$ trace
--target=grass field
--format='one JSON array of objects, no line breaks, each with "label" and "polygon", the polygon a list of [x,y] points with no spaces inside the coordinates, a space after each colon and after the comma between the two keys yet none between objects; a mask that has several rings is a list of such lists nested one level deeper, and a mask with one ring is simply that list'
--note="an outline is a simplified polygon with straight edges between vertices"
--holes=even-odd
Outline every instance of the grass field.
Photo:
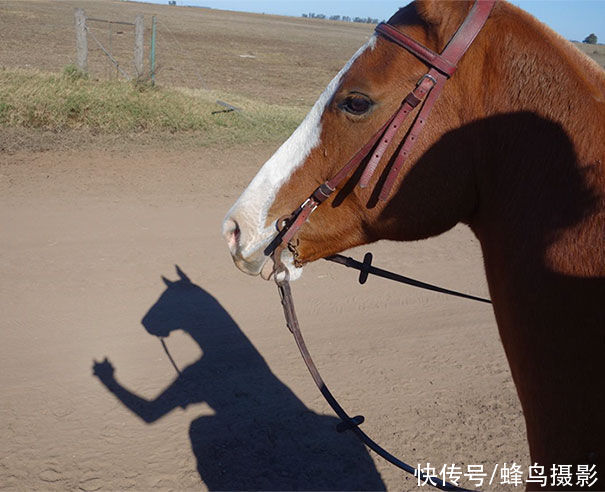
[{"label": "grass field", "polygon": [[[372,26],[202,9],[105,0],[61,1],[20,0],[0,3],[0,122],[6,129],[0,133],[0,149],[13,151],[21,147],[37,149],[108,145],[106,134],[119,132],[146,144],[169,139],[173,146],[178,139],[185,146],[202,144],[282,140],[293,130],[328,82],[371,33]],[[89,17],[132,22],[139,12],[145,16],[145,62],[148,67],[151,16],[156,14],[158,21],[157,90],[139,93],[129,84],[119,83],[114,68],[89,35],[89,81],[73,80],[59,75],[75,60],[74,11],[76,7],[84,8]],[[132,49],[134,37],[131,26],[113,27],[111,40],[112,52],[125,71],[133,73]],[[89,22],[94,36],[108,47],[109,33],[105,24]],[[242,113],[210,114],[219,108],[215,103],[217,98],[244,109]]]},{"label": "grass field", "polygon": [[[133,22],[138,13],[145,15],[145,59],[147,64],[152,14],[158,17],[158,34],[157,57],[159,68],[157,80],[160,85],[200,88],[238,94],[270,103],[310,105],[333,76],[372,32],[373,25],[356,24],[233,12],[187,7],[179,7],[107,0],[61,0],[52,2],[39,0],[11,0],[0,3],[0,66],[8,68],[29,68],[58,72],[75,59],[74,7],[82,7],[89,17]],[[132,71],[133,30],[129,25],[114,29],[112,40],[114,55],[126,71]],[[92,76],[105,78],[115,73],[94,41],[89,39],[89,65]],[[94,34],[101,42],[108,44],[107,26],[99,23],[89,22]]]},{"label": "grass field", "polygon": [[[304,115],[303,108],[284,105],[273,105],[215,91],[206,91],[198,89],[158,88],[121,81],[97,81],[75,75],[71,72],[55,74],[20,69],[0,71],[0,124],[12,127],[21,127],[39,130],[60,131],[86,129],[99,133],[182,132],[197,132],[201,135],[200,143],[210,144],[219,140],[223,143],[273,140],[277,138],[284,138],[293,131]],[[217,104],[218,99],[228,99],[243,112],[224,112],[224,108]]]},{"label": "grass field", "polygon": [[597,62],[601,67],[605,68],[605,44],[600,44],[594,45],[577,42],[574,42],[574,45],[581,51],[589,56]]}]

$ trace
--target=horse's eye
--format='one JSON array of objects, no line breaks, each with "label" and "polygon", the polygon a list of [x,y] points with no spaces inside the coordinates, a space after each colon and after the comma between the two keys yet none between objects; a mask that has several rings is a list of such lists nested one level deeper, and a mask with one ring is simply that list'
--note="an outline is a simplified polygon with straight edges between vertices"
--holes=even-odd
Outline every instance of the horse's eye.
[{"label": "horse's eye", "polygon": [[340,109],[345,111],[353,115],[361,115],[369,111],[373,103],[368,97],[358,94],[356,94],[347,96],[339,105]]}]

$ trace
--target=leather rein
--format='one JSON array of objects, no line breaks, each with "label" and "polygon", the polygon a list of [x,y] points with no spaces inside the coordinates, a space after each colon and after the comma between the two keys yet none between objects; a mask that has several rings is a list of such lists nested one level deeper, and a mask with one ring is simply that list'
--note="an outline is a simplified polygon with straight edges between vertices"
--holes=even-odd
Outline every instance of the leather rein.
[{"label": "leather rein", "polygon": [[[304,341],[296,315],[289,280],[289,271],[280,258],[287,247],[296,255],[296,245],[292,242],[295,235],[316,208],[320,205],[342,184],[352,171],[359,168],[366,161],[359,183],[361,188],[367,187],[385,153],[406,117],[419,105],[419,110],[407,133],[379,192],[379,200],[386,201],[390,194],[397,178],[427,120],[430,113],[446,82],[454,73],[458,63],[484,25],[497,0],[476,0],[470,12],[440,55],[425,47],[387,23],[380,23],[376,28],[376,33],[410,52],[431,68],[420,78],[415,87],[402,101],[400,107],[372,137],[333,177],[322,184],[291,214],[277,220],[278,234],[264,252],[274,260],[273,276],[278,288],[288,328],[293,335],[306,365],[315,383],[328,403],[341,420],[337,427],[338,432],[350,430],[368,447],[397,467],[442,490],[468,490],[434,477],[426,477],[418,470],[394,456],[380,446],[358,427],[364,420],[363,416],[350,416],[337,401],[327,387],[313,361]],[[369,273],[419,287],[485,302],[490,301],[417,281],[370,266],[371,254],[367,253],[363,263],[340,255],[331,256],[326,259],[360,270],[360,283],[364,283]]]}]

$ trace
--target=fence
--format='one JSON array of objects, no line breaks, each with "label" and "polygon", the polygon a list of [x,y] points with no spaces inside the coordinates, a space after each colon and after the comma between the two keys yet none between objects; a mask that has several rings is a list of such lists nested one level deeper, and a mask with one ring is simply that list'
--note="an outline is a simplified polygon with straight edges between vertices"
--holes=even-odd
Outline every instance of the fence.
[{"label": "fence", "polygon": [[[144,66],[144,19],[142,15],[137,15],[133,22],[118,20],[112,20],[88,17],[83,9],[77,8],[75,12],[76,46],[76,66],[83,72],[88,73],[89,38],[93,41],[95,46],[100,49],[111,66],[115,67],[116,73],[127,79],[140,79],[145,77]],[[114,52],[114,41],[118,35],[122,35],[125,31],[119,31],[120,28],[134,28],[134,41],[132,47],[132,66],[120,62]],[[155,38],[156,20],[154,15],[152,22],[150,70],[149,76],[153,82],[155,74]],[[100,28],[96,28],[99,24],[106,27],[107,40],[101,40]],[[122,46],[119,51],[124,55],[124,47]]]},{"label": "fence", "polygon": [[[150,80],[153,85],[160,71],[164,72],[164,81],[174,85],[191,86],[193,80],[196,87],[205,86],[199,67],[201,59],[199,53],[195,54],[183,46],[167,22],[153,15],[145,28],[143,15],[137,15],[133,22],[125,20],[113,20],[87,16],[83,9],[77,8],[75,12],[76,46],[76,64],[80,71],[100,76],[99,66],[105,66],[105,77],[119,77],[125,79]],[[148,63],[145,63],[145,49],[149,50]],[[157,63],[158,49],[160,50],[161,64]],[[144,45],[144,37],[149,39],[148,45]]]}]

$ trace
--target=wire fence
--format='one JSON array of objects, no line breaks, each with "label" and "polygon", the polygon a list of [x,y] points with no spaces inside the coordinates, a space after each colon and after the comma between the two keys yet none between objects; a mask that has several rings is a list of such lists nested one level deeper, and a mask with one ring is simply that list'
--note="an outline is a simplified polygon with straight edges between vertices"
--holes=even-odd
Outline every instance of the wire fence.
[{"label": "wire fence", "polygon": [[[87,33],[95,42],[97,46],[103,53],[115,68],[116,74],[120,74],[127,80],[131,79],[131,76],[120,66],[120,62],[113,55],[114,50],[111,27],[112,27],[113,23],[107,20],[109,27],[109,32],[108,36],[107,47],[104,46],[90,26],[90,21],[97,19],[88,19],[85,28]],[[124,22],[119,24],[125,24]]]},{"label": "wire fence", "polygon": [[[110,79],[121,78],[130,80],[136,72],[133,54],[133,47],[135,43],[135,23],[119,19],[107,19],[86,16],[83,11],[76,9],[77,62],[81,69],[86,71],[94,78]],[[79,18],[84,20],[79,22]]]},{"label": "wire fence", "polygon": [[204,80],[199,69],[200,60],[193,56],[178,40],[176,36],[166,23],[160,19],[157,20],[157,33],[160,40],[158,47],[160,48],[161,52],[166,54],[168,60],[172,59],[176,59],[176,57],[170,57],[171,51],[176,51],[180,56],[178,57],[181,61],[179,69],[191,71],[199,83],[199,88],[205,87]]},{"label": "wire fence", "polygon": [[[151,17],[143,18],[144,25],[141,42],[142,70],[137,67],[136,56],[136,23],[127,21],[84,16],[85,20],[83,27],[86,37],[86,62],[80,68],[87,71],[92,77],[100,79],[142,79],[146,80],[152,78],[150,57],[152,36]],[[201,88],[205,86],[204,79],[199,69],[201,60],[189,50],[184,47],[167,21],[157,17],[155,41],[155,57],[157,61],[154,68],[154,80],[168,79],[172,82],[181,79],[184,85],[192,86],[191,79],[195,80],[194,87]]]}]

